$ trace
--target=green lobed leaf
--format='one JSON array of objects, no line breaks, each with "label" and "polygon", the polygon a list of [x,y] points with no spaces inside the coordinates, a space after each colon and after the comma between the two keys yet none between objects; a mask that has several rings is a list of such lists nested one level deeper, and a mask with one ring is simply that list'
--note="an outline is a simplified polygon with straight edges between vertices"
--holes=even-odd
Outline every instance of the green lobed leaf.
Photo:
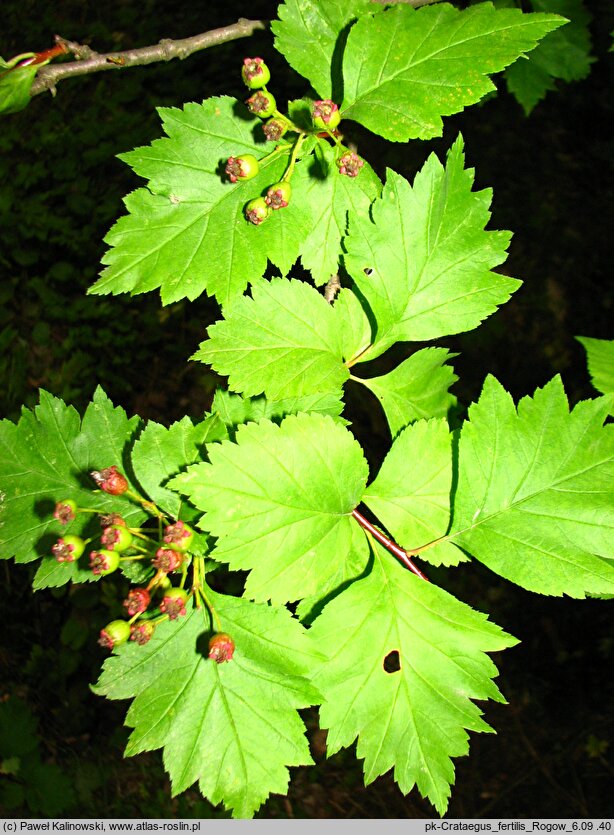
[{"label": "green lobed leaf", "polygon": [[495,9],[491,3],[482,3],[461,11],[444,2],[416,9],[403,3],[374,16],[363,16],[350,31],[343,59],[344,99],[341,109],[342,117],[352,119],[389,140],[404,142],[413,138],[427,139],[442,134],[442,117],[458,112],[496,89],[489,76],[504,69],[521,55],[533,49],[544,36],[566,22],[564,18],[550,14],[525,14],[517,9]]},{"label": "green lobed leaf", "polygon": [[[517,642],[481,614],[434,585],[405,570],[377,545],[371,575],[353,584],[328,605],[311,628],[311,636],[326,657],[313,679],[324,698],[320,712],[320,725],[328,730],[327,747],[329,756],[358,739],[357,756],[364,759],[365,784],[391,769],[402,792],[407,793],[416,785],[442,815],[446,809],[455,771],[450,758],[468,753],[468,731],[491,732],[472,699],[504,700],[492,680],[498,672],[486,652],[499,651]],[[396,651],[400,667],[396,672],[386,672],[384,660]]]},{"label": "green lobed leaf", "polygon": [[614,394],[614,340],[608,340],[577,336],[577,341],[581,343],[586,352],[589,373],[594,387],[603,394]]},{"label": "green lobed leaf", "polygon": [[167,428],[152,421],[149,422],[134,446],[131,455],[132,464],[137,478],[151,500],[161,509],[176,519],[180,516],[182,502],[179,496],[165,486],[168,479],[183,470],[188,464],[192,464],[202,459],[202,450],[205,444],[228,437],[226,429],[221,419],[216,415],[211,415],[195,425],[187,416]]},{"label": "green lobed leaf", "polygon": [[614,592],[614,424],[602,425],[608,410],[609,398],[581,402],[570,412],[560,377],[555,378],[531,398],[523,398],[516,409],[511,397],[494,378],[488,377],[479,401],[471,407],[460,437],[458,486],[454,497],[453,524],[447,539],[463,548],[495,572],[529,590],[550,595],[568,595],[572,597]]},{"label": "green lobed leaf", "polygon": [[554,12],[564,16],[569,22],[559,30],[549,33],[525,60],[519,60],[506,70],[505,76],[509,91],[515,96],[528,115],[538,102],[543,99],[548,91],[556,89],[556,80],[570,82],[583,79],[589,74],[591,65],[596,59],[590,55],[591,41],[589,24],[591,17],[580,0],[531,0],[531,7],[538,12]]},{"label": "green lobed leaf", "polygon": [[[74,409],[45,391],[40,392],[40,404],[32,411],[24,409],[19,422],[15,424],[7,420],[0,422],[0,490],[6,497],[0,508],[0,556],[4,558],[15,557],[16,562],[27,563],[50,551],[51,545],[64,533],[83,535],[88,531],[99,532],[99,526],[93,514],[80,514],[67,526],[62,526],[52,515],[56,502],[70,497],[81,507],[93,508],[103,513],[118,512],[131,524],[137,525],[146,516],[141,509],[122,496],[111,496],[96,490],[89,473],[116,464],[130,481],[130,472],[123,468],[126,447],[131,443],[139,426],[139,418],[128,419],[123,409],[114,407],[102,390],[98,388],[82,419]],[[84,567],[87,563],[86,554],[79,562],[58,564],[50,554],[44,558],[34,581],[35,588],[60,585],[66,582],[97,579]]]},{"label": "green lobed leaf", "polygon": [[182,110],[171,108],[159,109],[167,136],[121,156],[139,175],[148,179],[148,186],[129,194],[125,201],[129,214],[121,218],[104,239],[112,247],[102,258],[107,267],[89,291],[98,294],[129,292],[133,295],[160,288],[163,303],[168,304],[183,298],[194,299],[206,291],[224,305],[229,303],[244,291],[249,282],[263,275],[269,259],[286,274],[298,257],[300,241],[309,229],[309,211],[299,190],[286,210],[274,212],[265,225],[255,226],[244,218],[244,205],[281,178],[287,165],[289,150],[261,164],[259,175],[248,181],[230,183],[223,172],[228,157],[248,153],[260,158],[274,149],[271,144],[264,142],[259,119],[231,97],[215,97],[198,104],[188,103]]},{"label": "green lobed leaf", "polygon": [[271,29],[275,37],[275,47],[295,70],[308,79],[321,97],[327,99],[333,97],[333,86],[338,89],[340,81],[339,75],[341,55],[339,49],[343,44],[343,33],[351,22],[361,15],[378,8],[371,0],[287,0],[277,9],[278,19],[272,22]]},{"label": "green lobed leaf", "polygon": [[370,347],[372,340],[372,328],[369,319],[356,294],[350,288],[342,288],[335,299],[334,306],[338,319],[342,345],[343,356],[348,366],[357,362],[360,355]]},{"label": "green lobed leaf", "polygon": [[367,572],[370,560],[370,551],[369,544],[364,531],[359,525],[351,525],[351,544],[347,555],[343,561],[339,563],[336,573],[329,578],[316,594],[302,599],[298,604],[295,611],[297,617],[306,625],[310,625],[321,612],[326,604],[340,593],[354,581]]},{"label": "green lobed leaf", "polygon": [[351,216],[345,263],[360,292],[369,306],[376,323],[376,332],[372,347],[363,354],[360,361],[375,358],[397,341],[422,341],[475,328],[509,298],[519,285],[517,280],[491,272],[506,259],[510,232],[484,231],[490,217],[491,189],[472,192],[474,171],[464,168],[463,140],[460,136],[449,151],[445,169],[433,153],[429,158],[411,186],[403,177],[390,170],[382,196],[373,203],[372,218]]},{"label": "green lobed leaf", "polygon": [[14,696],[9,696],[6,701],[0,702],[0,757],[4,762],[8,759],[20,759],[32,752],[38,747],[37,728],[37,721],[24,701]]},{"label": "green lobed leaf", "polygon": [[22,764],[19,775],[24,784],[25,790],[25,802],[30,814],[43,817],[56,818],[70,809],[74,809],[77,800],[73,785],[73,779],[58,766],[54,763],[44,763],[35,758]]},{"label": "green lobed leaf", "polygon": [[205,608],[189,608],[187,615],[174,622],[162,622],[146,646],[125,645],[106,661],[95,692],[116,699],[134,698],[125,722],[133,729],[126,751],[127,756],[164,747],[164,763],[171,780],[174,796],[198,782],[200,790],[214,805],[223,802],[235,817],[250,818],[271,792],[285,794],[289,783],[288,766],[312,764],[303,724],[296,710],[319,702],[318,693],[305,677],[320,657],[305,629],[286,611],[219,594],[207,589],[207,597],[215,608],[225,631],[231,635],[236,647],[232,661],[217,664],[206,656],[211,624]]},{"label": "green lobed leaf", "polygon": [[359,445],[348,431],[331,418],[312,413],[287,416],[279,426],[267,420],[240,426],[236,434],[236,444],[226,441],[208,448],[210,463],[196,464],[170,482],[171,487],[188,496],[191,502],[205,513],[200,525],[219,539],[210,555],[216,560],[228,563],[232,569],[250,570],[244,593],[255,600],[282,603],[320,594],[338,574],[351,549],[353,540],[351,513],[357,506],[366,484],[368,468]]},{"label": "green lobed leaf", "polygon": [[[339,174],[335,161],[340,152],[324,140],[318,140],[319,151],[318,162],[313,162],[312,166],[317,167],[319,176],[314,176],[314,172],[304,166],[300,175],[305,179],[303,197],[312,212],[311,231],[302,241],[300,249],[302,265],[310,271],[316,284],[326,283],[330,277],[338,272],[342,252],[341,241],[347,231],[348,210],[367,217],[371,203],[381,193],[381,182],[367,161],[355,178]],[[299,180],[298,175],[293,184]]]},{"label": "green lobed leaf", "polygon": [[[390,532],[397,543],[409,551],[442,538],[448,530],[450,518],[450,497],[452,486],[452,455],[451,434],[445,419],[433,419],[429,421],[419,421],[403,429],[394,442],[384,461],[376,478],[365,491],[363,501]],[[422,551],[420,557],[436,565],[455,565],[467,558],[452,542],[444,541]]]},{"label": "green lobed leaf", "polygon": [[235,429],[240,425],[249,421],[258,422],[262,419],[266,418],[277,421],[290,414],[295,414],[301,412],[315,412],[343,420],[340,416],[343,408],[343,403],[341,399],[342,391],[288,398],[284,400],[272,401],[262,396],[250,398],[234,393],[218,389],[215,393],[211,409],[229,429]]},{"label": "green lobed leaf", "polygon": [[449,393],[448,389],[458,378],[451,367],[444,364],[446,360],[455,356],[443,348],[427,348],[416,352],[387,374],[373,378],[354,378],[372,391],[382,404],[393,438],[408,424],[416,420],[447,415],[449,410],[456,402],[455,396]]},{"label": "green lobed leaf", "polygon": [[30,101],[30,89],[40,66],[26,66],[6,69],[9,65],[0,58],[0,115],[6,115],[20,111],[26,108]]},{"label": "green lobed leaf", "polygon": [[248,396],[264,394],[273,401],[319,393],[337,392],[350,374],[342,359],[342,347],[334,310],[312,286],[298,280],[274,279],[269,282],[262,280],[253,285],[251,298],[245,296],[236,301],[226,318],[208,328],[208,340],[202,343],[193,358],[208,363],[220,374],[229,375],[229,388]]}]

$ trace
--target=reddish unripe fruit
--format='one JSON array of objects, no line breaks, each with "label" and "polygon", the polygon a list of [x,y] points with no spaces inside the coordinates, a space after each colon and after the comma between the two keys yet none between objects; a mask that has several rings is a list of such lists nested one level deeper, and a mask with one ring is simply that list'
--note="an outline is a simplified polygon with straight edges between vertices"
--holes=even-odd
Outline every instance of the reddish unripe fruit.
[{"label": "reddish unripe fruit", "polygon": [[124,493],[128,490],[128,483],[124,475],[118,471],[118,467],[114,465],[101,471],[92,471],[90,474],[100,489],[111,495],[120,495]]},{"label": "reddish unripe fruit", "polygon": [[54,557],[58,562],[74,562],[83,554],[85,547],[85,543],[80,537],[71,535],[66,535],[61,538],[53,545],[51,550]]},{"label": "reddish unripe fruit", "polygon": [[270,70],[264,62],[262,58],[257,57],[255,58],[245,58],[243,62],[242,73],[242,78],[244,82],[249,89],[258,89],[264,87],[270,79]]},{"label": "reddish unripe fruit", "polygon": [[313,101],[312,110],[313,125],[317,128],[331,131],[339,125],[341,119],[338,105],[330,100]]},{"label": "reddish unripe fruit", "polygon": [[209,652],[208,657],[213,660],[218,664],[229,661],[232,659],[235,648],[234,642],[228,634],[224,633],[219,633],[210,637],[209,644]]},{"label": "reddish unripe fruit", "polygon": [[147,608],[150,602],[150,594],[148,590],[144,588],[137,588],[130,591],[126,600],[123,601],[123,605],[126,609],[128,615],[132,617],[138,614],[142,614]]},{"label": "reddish unripe fruit", "polygon": [[288,131],[288,124],[277,118],[270,118],[263,126],[263,131],[268,141],[277,141]]},{"label": "reddish unripe fruit", "polygon": [[266,204],[273,210],[287,207],[291,197],[291,184],[287,181],[281,181],[268,188],[265,200]]},{"label": "reddish unripe fruit", "polygon": [[56,504],[53,516],[57,520],[65,526],[75,518],[77,510],[76,502],[70,499],[65,499]]},{"label": "reddish unripe fruit", "polygon": [[166,543],[173,549],[184,552],[188,550],[192,542],[194,535],[193,530],[182,521],[180,520],[175,523],[170,525],[165,528],[163,540]]},{"label": "reddish unripe fruit", "polygon": [[265,221],[270,215],[271,211],[264,198],[260,197],[248,202],[245,207],[245,213],[247,220],[255,225],[259,225]]},{"label": "reddish unripe fruit", "polygon": [[267,118],[273,115],[276,110],[276,102],[274,97],[271,93],[260,90],[248,99],[247,99],[246,103],[250,111],[261,118]]},{"label": "reddish unripe fruit", "polygon": [[152,565],[159,571],[167,573],[174,571],[182,565],[183,559],[183,554],[173,548],[159,548],[157,551],[155,556],[152,561]]},{"label": "reddish unripe fruit", "polygon": [[125,527],[118,525],[112,525],[105,528],[101,537],[101,542],[105,549],[120,552],[125,551],[132,543],[133,538],[131,532]]},{"label": "reddish unripe fruit", "polygon": [[118,552],[104,549],[90,552],[90,567],[94,575],[105,576],[113,572],[118,568],[120,559]]},{"label": "reddish unripe fruit", "polygon": [[256,176],[259,170],[259,163],[255,156],[247,154],[237,157],[230,157],[226,163],[225,171],[232,183],[234,183],[238,180],[249,180]]},{"label": "reddish unripe fruit", "polygon": [[170,620],[176,619],[180,616],[186,615],[186,609],[185,605],[188,599],[188,594],[184,589],[176,588],[172,588],[165,592],[162,602],[160,604],[160,611],[168,616]]},{"label": "reddish unripe fruit", "polygon": [[151,638],[155,630],[155,625],[150,621],[145,621],[131,625],[130,632],[130,640],[135,642],[140,645],[146,644]]},{"label": "reddish unripe fruit", "polygon": [[111,622],[101,630],[98,643],[105,648],[111,649],[126,642],[129,638],[131,633],[130,626],[125,620],[116,620]]},{"label": "reddish unripe fruit", "polygon": [[106,528],[112,526],[117,526],[126,527],[127,523],[120,514],[116,513],[112,513],[108,514],[102,515],[99,518],[100,524],[102,528]]},{"label": "reddish unripe fruit", "polygon": [[363,166],[364,162],[355,152],[347,152],[340,157],[337,161],[337,165],[341,174],[351,177],[356,177]]}]

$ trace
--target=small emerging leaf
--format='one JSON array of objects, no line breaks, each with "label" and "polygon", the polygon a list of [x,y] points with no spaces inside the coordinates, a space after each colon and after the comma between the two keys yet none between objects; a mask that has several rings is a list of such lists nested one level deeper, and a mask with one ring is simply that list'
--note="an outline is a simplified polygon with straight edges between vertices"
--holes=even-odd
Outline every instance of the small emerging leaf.
[{"label": "small emerging leaf", "polygon": [[30,90],[40,66],[33,65],[6,69],[11,66],[0,58],[0,115],[18,112],[26,108],[30,101]]}]

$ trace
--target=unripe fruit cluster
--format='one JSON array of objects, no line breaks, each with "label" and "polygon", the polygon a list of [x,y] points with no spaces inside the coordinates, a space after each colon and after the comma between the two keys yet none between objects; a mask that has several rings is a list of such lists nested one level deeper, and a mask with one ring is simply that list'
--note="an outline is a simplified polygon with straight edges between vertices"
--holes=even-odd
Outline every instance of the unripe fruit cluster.
[{"label": "unripe fruit cluster", "polygon": [[[257,90],[247,99],[246,103],[251,112],[263,119],[268,119],[263,126],[264,134],[269,141],[279,141],[290,127],[303,134],[288,118],[278,112],[274,96],[265,88],[270,78],[270,72],[261,58],[245,58],[242,70],[243,81],[250,90]],[[294,163],[293,160],[282,180],[268,187],[265,195],[251,200],[246,204],[244,209],[246,220],[255,225],[260,225],[268,219],[273,211],[287,207],[291,197],[290,179]],[[340,122],[339,106],[330,100],[317,100],[312,104],[312,120],[314,128],[326,131],[325,135],[333,133]],[[232,183],[249,180],[256,176],[259,171],[259,161],[251,154],[244,154],[236,157],[232,156],[227,160],[225,172]],[[364,163],[355,153],[347,151],[337,162],[340,173],[354,178]]]},{"label": "unripe fruit cluster", "polygon": [[[261,58],[244,58],[241,77],[249,90],[256,90],[245,102],[252,113],[267,121],[263,124],[263,132],[269,141],[278,142],[290,128],[304,136],[305,132],[292,123],[287,117],[278,112],[274,96],[265,88],[270,78],[270,71]],[[332,137],[342,151],[336,163],[340,174],[355,178],[365,162],[353,152],[344,149],[338,139],[336,129],[340,122],[339,106],[331,100],[317,100],[312,103],[312,123],[316,130],[326,132],[318,135]],[[257,227],[267,220],[274,211],[288,206],[291,198],[290,178],[293,172],[295,152],[282,180],[268,187],[265,195],[253,198],[244,207],[245,218]],[[259,173],[260,163],[251,153],[228,157],[225,172],[231,183],[250,180]]]},{"label": "unripe fruit cluster", "polygon": [[[99,642],[103,647],[111,649],[131,640],[140,645],[147,643],[153,635],[156,623],[165,619],[174,620],[185,615],[190,593],[183,588],[191,557],[189,552],[194,539],[194,531],[182,520],[166,523],[158,540],[151,538],[149,529],[131,528],[118,512],[99,515],[102,528],[99,546],[91,549],[87,558],[92,574],[103,577],[117,570],[123,560],[137,560],[148,561],[156,572],[147,586],[131,588],[123,604],[128,620],[114,620],[101,630]],[[99,489],[111,496],[128,494],[128,498],[136,500],[149,512],[162,519],[160,512],[148,501],[129,491],[127,479],[114,465],[103,470],[91,472],[91,476]],[[76,563],[83,555],[89,541],[68,533],[61,536],[51,548],[52,556],[60,563]],[[68,525],[80,514],[98,512],[88,508],[80,508],[74,500],[67,498],[57,502],[53,515],[61,525]],[[180,589],[173,586],[168,575],[180,569],[183,577]]]}]

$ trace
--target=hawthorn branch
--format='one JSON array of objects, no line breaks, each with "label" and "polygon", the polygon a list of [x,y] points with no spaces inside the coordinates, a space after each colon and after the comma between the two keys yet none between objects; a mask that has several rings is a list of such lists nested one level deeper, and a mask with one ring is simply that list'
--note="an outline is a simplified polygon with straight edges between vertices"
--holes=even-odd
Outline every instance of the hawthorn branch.
[{"label": "hawthorn branch", "polygon": [[171,60],[175,58],[183,59],[198,51],[220,44],[251,36],[255,31],[267,29],[268,23],[264,21],[241,18],[236,23],[183,39],[164,39],[155,45],[124,51],[100,54],[95,52],[89,47],[74,43],[56,35],[55,40],[57,44],[63,44],[75,57],[74,61],[45,67],[40,70],[30,90],[31,97],[48,90],[55,96],[57,83],[66,78],[104,71],[113,70]]}]

